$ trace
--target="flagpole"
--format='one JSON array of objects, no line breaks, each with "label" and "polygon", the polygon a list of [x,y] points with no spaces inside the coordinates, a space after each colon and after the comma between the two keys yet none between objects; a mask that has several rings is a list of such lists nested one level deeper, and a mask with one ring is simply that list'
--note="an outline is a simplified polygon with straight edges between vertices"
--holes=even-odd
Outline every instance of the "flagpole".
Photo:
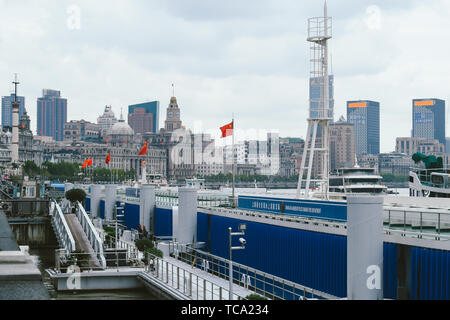
[{"label": "flagpole", "polygon": [[235,124],[234,115],[233,113],[232,130],[232,174],[233,178],[232,191],[233,207],[235,204],[235,176],[236,172],[235,149]]}]

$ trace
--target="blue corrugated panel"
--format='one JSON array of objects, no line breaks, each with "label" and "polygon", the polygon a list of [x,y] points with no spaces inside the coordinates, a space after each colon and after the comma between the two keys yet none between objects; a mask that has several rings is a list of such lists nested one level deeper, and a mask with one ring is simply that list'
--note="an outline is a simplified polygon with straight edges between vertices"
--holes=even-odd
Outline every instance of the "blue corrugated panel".
[{"label": "blue corrugated panel", "polygon": [[122,218],[126,227],[130,229],[138,230],[139,226],[140,218],[140,209],[139,205],[125,203],[125,208],[124,212],[125,214],[124,218]]},{"label": "blue corrugated panel", "polygon": [[383,289],[385,298],[394,300],[397,299],[397,245],[390,243],[384,243],[384,260],[383,265],[384,275],[383,277],[384,281],[384,285]]},{"label": "blue corrugated panel", "polygon": [[105,219],[105,202],[106,201],[102,200],[100,202],[100,217],[103,219]]},{"label": "blue corrugated panel", "polygon": [[90,198],[86,198],[85,201],[85,210],[88,212],[90,212],[90,206],[91,202]]},{"label": "blue corrugated panel", "polygon": [[173,231],[172,210],[157,208],[155,210],[155,235],[159,237],[173,236]]},{"label": "blue corrugated panel", "polygon": [[206,214],[198,213],[197,216],[197,239],[204,239],[201,241],[205,241],[206,242],[208,238],[208,215]]},{"label": "blue corrugated panel", "polygon": [[411,253],[411,299],[420,300],[450,300],[450,280],[449,275],[450,271],[450,252],[448,251],[437,250],[421,248],[412,248]]},{"label": "blue corrugated panel", "polygon": [[[211,216],[211,253],[220,257],[229,258],[228,237],[228,228],[232,227],[236,232],[240,223],[247,223],[246,237],[247,241],[246,250],[233,252],[233,260],[239,263],[324,292],[341,297],[345,297],[347,293],[346,284],[346,249],[346,238],[342,236],[324,234],[282,227],[215,216]],[[199,213],[198,224],[198,241],[207,242],[207,219],[206,215]],[[238,236],[232,246],[239,246]]]}]

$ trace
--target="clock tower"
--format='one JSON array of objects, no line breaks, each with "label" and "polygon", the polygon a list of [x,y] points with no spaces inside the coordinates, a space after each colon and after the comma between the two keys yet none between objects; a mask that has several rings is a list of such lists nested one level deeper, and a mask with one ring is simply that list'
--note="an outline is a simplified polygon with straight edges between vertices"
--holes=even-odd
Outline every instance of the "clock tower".
[{"label": "clock tower", "polygon": [[182,122],[180,119],[180,110],[178,106],[176,97],[172,97],[170,101],[170,103],[167,109],[167,112],[165,124],[165,130],[168,132],[172,132],[178,129],[182,128]]}]

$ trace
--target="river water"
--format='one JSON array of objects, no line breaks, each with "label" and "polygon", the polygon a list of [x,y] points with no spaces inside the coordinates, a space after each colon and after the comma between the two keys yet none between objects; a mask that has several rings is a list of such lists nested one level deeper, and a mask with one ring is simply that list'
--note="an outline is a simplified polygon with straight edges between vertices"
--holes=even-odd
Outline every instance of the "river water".
[{"label": "river water", "polygon": [[44,283],[49,292],[51,299],[56,300],[159,300],[160,298],[156,295],[145,289],[134,289],[126,290],[106,291],[80,292],[81,293],[67,292],[56,292],[53,288],[52,281],[45,271],[44,269],[53,268],[55,264],[55,248],[30,248],[30,255],[41,272],[43,276]]}]

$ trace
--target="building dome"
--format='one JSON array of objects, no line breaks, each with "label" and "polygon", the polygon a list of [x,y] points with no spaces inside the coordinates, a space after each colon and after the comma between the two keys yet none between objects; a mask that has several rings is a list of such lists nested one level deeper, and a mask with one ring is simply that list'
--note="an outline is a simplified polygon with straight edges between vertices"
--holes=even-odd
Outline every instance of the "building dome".
[{"label": "building dome", "polygon": [[109,135],[115,135],[128,136],[132,136],[134,135],[134,131],[128,124],[123,121],[120,121],[113,125],[109,131]]}]

